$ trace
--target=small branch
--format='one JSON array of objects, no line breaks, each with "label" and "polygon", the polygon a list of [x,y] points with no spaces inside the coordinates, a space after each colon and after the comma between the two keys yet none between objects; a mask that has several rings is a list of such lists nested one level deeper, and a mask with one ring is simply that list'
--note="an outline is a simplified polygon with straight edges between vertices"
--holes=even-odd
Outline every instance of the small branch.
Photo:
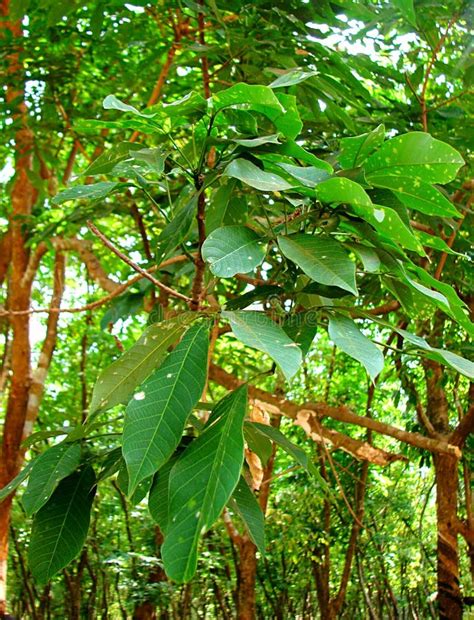
[{"label": "small branch", "polygon": [[420,96],[418,98],[421,108],[421,120],[424,131],[428,132],[428,123],[427,119],[428,111],[426,100],[426,93],[430,77],[434,64],[436,61],[439,53],[443,47],[448,35],[450,29],[457,20],[459,16],[456,12],[446,27],[445,33],[441,36],[432,53],[425,73]]},{"label": "small branch", "polygon": [[[209,67],[208,60],[206,55],[202,53],[200,57],[202,70],[203,83],[204,95],[207,100],[211,95],[210,88]],[[201,11],[198,14],[198,24],[199,42],[203,47],[206,44],[205,39],[205,26],[204,15]],[[199,7],[203,7],[204,3],[204,0],[198,0]]]},{"label": "small branch", "polygon": [[155,278],[147,271],[135,263],[127,256],[117,249],[91,221],[87,221],[87,226],[92,233],[101,240],[103,244],[124,262],[128,265],[135,271],[153,283],[157,287],[166,292],[171,296],[185,301],[188,303],[194,302],[192,299],[178,292],[163,284]]}]

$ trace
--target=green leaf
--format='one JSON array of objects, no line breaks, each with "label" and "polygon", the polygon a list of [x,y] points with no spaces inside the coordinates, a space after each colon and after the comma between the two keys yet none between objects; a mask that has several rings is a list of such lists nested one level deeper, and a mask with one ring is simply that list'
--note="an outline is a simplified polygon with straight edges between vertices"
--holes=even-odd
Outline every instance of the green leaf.
[{"label": "green leaf", "polygon": [[289,189],[293,187],[288,182],[278,175],[264,171],[251,162],[245,159],[235,159],[225,169],[223,175],[238,179],[248,185],[262,191],[279,191]]},{"label": "green leaf", "polygon": [[60,205],[68,201],[80,199],[94,200],[97,199],[104,198],[117,189],[128,186],[128,183],[110,182],[100,182],[89,185],[79,185],[66,190],[60,193],[53,198],[51,202],[55,205]]},{"label": "green leaf", "polygon": [[272,426],[255,422],[248,422],[247,424],[252,427],[278,445],[309,473],[319,478],[320,476],[318,471],[311,459],[305,451],[293,443],[278,429]]},{"label": "green leaf", "polygon": [[231,498],[230,503],[233,509],[238,513],[245,525],[251,539],[262,554],[265,552],[265,539],[264,516],[261,508],[254,494],[248,485],[244,477],[241,476]]},{"label": "green leaf", "polygon": [[178,445],[188,418],[201,395],[206,381],[209,328],[206,322],[196,324],[187,331],[181,341],[160,366],[143,385],[130,401],[126,409],[123,436],[123,452],[129,476],[129,496],[141,481],[153,475],[167,461]]},{"label": "green leaf", "polygon": [[28,463],[7,485],[0,490],[0,502],[4,501],[8,496],[14,492],[23,481],[27,479],[36,460],[34,459]]},{"label": "green leaf", "polygon": [[228,320],[236,337],[246,345],[268,354],[280,367],[287,380],[291,379],[297,372],[302,362],[302,353],[297,344],[287,336],[283,329],[269,318],[263,312],[251,311],[223,311],[222,317]]},{"label": "green leaf", "polygon": [[196,211],[197,198],[194,194],[187,202],[182,209],[179,210],[174,217],[162,230],[157,240],[156,263],[159,264],[169,256],[174,250],[174,249],[184,241],[192,225]]},{"label": "green leaf", "polygon": [[137,386],[142,383],[155,367],[159,365],[166,355],[169,347],[176,342],[190,323],[197,317],[192,313],[182,313],[176,317],[150,326],[146,329],[138,341],[117,360],[105,369],[99,377],[94,387],[90,407],[90,414],[100,410],[104,411],[120,403],[127,403]]},{"label": "green leaf", "polygon": [[142,148],[140,145],[130,142],[120,142],[107,150],[91,163],[81,176],[87,176],[102,175],[111,172],[118,163],[131,157],[130,152],[134,150],[138,150]]},{"label": "green leaf", "polygon": [[339,161],[342,167],[346,169],[352,169],[361,166],[366,159],[371,155],[374,150],[381,146],[384,141],[385,133],[385,129],[384,125],[380,125],[372,131],[355,137],[342,138],[341,143],[341,152],[339,156]]},{"label": "green leaf", "polygon": [[269,87],[274,89],[277,88],[288,87],[302,82],[316,75],[318,75],[318,71],[305,71],[300,68],[296,68],[288,71],[282,75],[281,75],[270,84],[269,83]]},{"label": "green leaf", "polygon": [[414,4],[414,0],[394,0],[394,4],[398,7],[402,15],[406,20],[411,25],[415,28],[417,28],[417,24],[416,15]]},{"label": "green leaf", "polygon": [[319,199],[323,202],[337,204],[346,203],[363,206],[370,206],[372,203],[370,198],[363,188],[357,183],[345,177],[334,177],[318,184],[316,190]]},{"label": "green leaf", "polygon": [[165,153],[161,147],[156,147],[154,148],[140,148],[130,152],[130,156],[133,160],[147,164],[151,171],[160,176],[163,172],[167,153]]},{"label": "green leaf", "polygon": [[232,139],[232,141],[241,146],[245,146],[247,148],[255,148],[261,146],[265,144],[280,144],[280,141],[278,139],[278,134],[271,134],[273,135],[263,136],[259,137],[250,139]]},{"label": "green leaf", "polygon": [[331,340],[335,343],[337,347],[356,360],[363,364],[372,380],[374,380],[383,369],[384,365],[384,358],[382,353],[378,347],[365,336],[361,332],[353,320],[347,317],[340,315],[330,315],[329,320],[328,333]]},{"label": "green leaf", "polygon": [[267,464],[273,452],[273,446],[271,440],[256,429],[247,420],[244,424],[244,436],[248,446],[248,448],[258,456],[264,466]]},{"label": "green leaf", "polygon": [[272,297],[281,295],[285,292],[281,287],[274,285],[265,285],[260,285],[253,290],[247,292],[226,302],[225,306],[226,310],[233,310],[245,308],[255,301],[265,300]]},{"label": "green leaf", "polygon": [[27,516],[31,516],[39,510],[49,499],[59,483],[63,479],[70,475],[79,465],[81,457],[81,447],[79,443],[60,443],[48,449],[35,460],[30,475],[27,488],[22,497],[22,503],[25,509]]},{"label": "green leaf", "polygon": [[212,106],[215,112],[222,110],[222,109],[236,105],[246,105],[251,106],[251,110],[256,105],[267,109],[267,111],[272,110],[280,114],[284,112],[284,108],[271,89],[267,86],[238,83],[213,95],[212,100]]},{"label": "green leaf", "polygon": [[314,312],[298,312],[300,313],[288,315],[283,325],[283,329],[292,340],[298,344],[302,351],[303,357],[307,355],[317,331],[317,325]]},{"label": "green leaf", "polygon": [[225,397],[217,404],[202,434],[188,446],[179,458],[171,471],[169,483],[170,511],[168,527],[162,550],[162,555],[167,575],[176,582],[189,581],[195,573],[197,562],[197,548],[199,539],[212,525],[221,513],[238,483],[244,458],[243,423],[247,408],[247,387],[243,386]]},{"label": "green leaf", "polygon": [[413,132],[398,136],[387,141],[366,162],[364,166],[367,175],[396,175],[413,177],[428,183],[448,183],[454,179],[458,171],[464,164],[464,160],[458,152],[446,143],[442,142],[423,132]]},{"label": "green leaf", "polygon": [[62,480],[46,505],[41,508],[34,518],[28,554],[30,568],[34,578],[39,584],[44,584],[76,557],[81,550],[86,538],[90,520],[90,512],[95,492],[95,478],[94,471],[89,465]]},{"label": "green leaf", "polygon": [[339,242],[328,236],[316,236],[305,234],[297,234],[286,237],[279,237],[278,243],[284,255],[296,264],[312,279],[325,285],[336,286],[357,295],[355,276],[355,264],[348,256]]},{"label": "green leaf", "polygon": [[352,211],[367,222],[392,243],[397,243],[402,247],[416,252],[421,256],[426,256],[422,245],[409,227],[403,221],[395,210],[389,207],[382,205],[374,205],[362,206],[353,204],[351,207]]},{"label": "green leaf", "polygon": [[284,163],[278,163],[279,166],[294,178],[298,180],[301,185],[313,188],[320,183],[328,178],[328,173],[326,170],[312,166],[305,167]]},{"label": "green leaf", "polygon": [[121,101],[114,95],[108,95],[103,101],[103,105],[104,109],[114,109],[125,112],[129,112],[135,115],[146,118],[153,118],[156,114],[143,113],[138,110],[134,107]]},{"label": "green leaf", "polygon": [[460,214],[453,204],[436,188],[418,179],[396,175],[368,175],[367,182],[374,186],[390,189],[395,195],[406,207],[419,211],[428,215],[442,217],[460,217]]},{"label": "green leaf", "polygon": [[202,248],[202,255],[205,261],[209,264],[211,272],[215,275],[221,277],[231,277],[238,273],[247,273],[260,265],[265,256],[266,248],[261,245],[261,237],[252,230],[243,226],[226,226],[214,230],[205,241]]},{"label": "green leaf", "polygon": [[148,501],[148,508],[151,516],[158,525],[165,536],[167,532],[169,519],[169,480],[171,471],[178,457],[173,455],[161,468],[155,475],[153,481],[150,491]]}]

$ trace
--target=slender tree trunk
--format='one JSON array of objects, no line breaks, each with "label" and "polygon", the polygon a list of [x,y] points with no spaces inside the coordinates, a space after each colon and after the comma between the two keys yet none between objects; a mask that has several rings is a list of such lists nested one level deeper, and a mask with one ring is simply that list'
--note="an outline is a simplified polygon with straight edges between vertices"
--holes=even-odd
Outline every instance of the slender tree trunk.
[{"label": "slender tree trunk", "polygon": [[[21,101],[14,109],[13,116],[18,126],[15,136],[15,176],[11,193],[11,214],[9,227],[11,236],[11,264],[9,282],[9,309],[17,313],[10,317],[13,333],[11,368],[12,375],[3,431],[3,438],[0,455],[0,487],[5,486],[18,472],[21,462],[20,447],[26,415],[30,382],[29,314],[17,314],[29,310],[31,289],[22,285],[22,279],[27,266],[29,254],[26,246],[25,219],[30,214],[35,197],[35,193],[28,176],[32,164],[33,136],[27,124],[28,111],[23,99],[23,69],[21,64],[19,48],[14,47],[8,56],[7,85],[7,102]],[[8,540],[11,505],[11,497],[0,504],[0,617],[6,613],[6,595]],[[0,16],[7,20],[0,22],[0,38],[3,38],[1,30],[20,41],[22,35],[21,22],[8,22],[9,0],[0,0]]]},{"label": "slender tree trunk", "polygon": [[448,620],[462,620],[462,599],[459,581],[459,555],[457,531],[456,525],[457,520],[458,468],[458,460],[447,455],[436,455],[434,460],[435,466],[437,497],[436,505],[438,537],[437,544],[438,605],[440,618]]}]

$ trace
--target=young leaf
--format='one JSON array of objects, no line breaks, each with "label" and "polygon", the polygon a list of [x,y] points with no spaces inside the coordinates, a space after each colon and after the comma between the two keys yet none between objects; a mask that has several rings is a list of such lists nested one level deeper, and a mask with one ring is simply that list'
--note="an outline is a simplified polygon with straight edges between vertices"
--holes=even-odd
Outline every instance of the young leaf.
[{"label": "young leaf", "polygon": [[351,169],[361,166],[363,163],[372,153],[376,149],[383,143],[385,135],[385,129],[384,125],[380,125],[372,131],[355,137],[342,138],[341,143],[341,152],[339,156],[339,161],[342,167],[346,169]]},{"label": "young leaf", "polygon": [[319,73],[316,71],[305,71],[300,68],[296,68],[288,71],[281,75],[270,84],[269,83],[269,87],[274,89],[277,88],[287,87],[303,82]]},{"label": "young leaf", "polygon": [[294,186],[290,184],[281,177],[275,174],[264,171],[251,162],[245,159],[235,159],[225,169],[223,175],[238,179],[248,185],[262,191],[279,191],[289,189]]},{"label": "young leaf", "polygon": [[129,112],[135,115],[147,118],[152,118],[155,116],[154,114],[144,113],[141,112],[134,107],[121,101],[114,95],[108,95],[103,101],[103,105],[104,109],[114,109],[119,110],[125,112]]},{"label": "young leaf", "polygon": [[71,443],[63,442],[48,449],[35,460],[30,475],[27,488],[22,497],[22,503],[25,509],[27,516],[31,516],[39,510],[49,499],[60,481],[70,475],[79,466],[81,455],[81,447],[79,443]]},{"label": "young leaf", "polygon": [[264,516],[260,506],[254,494],[248,485],[244,477],[241,476],[231,498],[230,503],[233,509],[238,513],[245,525],[251,539],[262,554],[265,552],[265,539]]},{"label": "young leaf", "polygon": [[413,132],[395,137],[385,142],[380,149],[373,154],[365,163],[364,168],[367,175],[396,175],[414,177],[428,183],[448,183],[454,179],[460,167],[464,165],[464,160],[458,152],[447,144],[435,139],[427,133],[421,132]]},{"label": "young leaf", "polygon": [[194,325],[188,330],[181,341],[129,402],[126,410],[123,437],[123,452],[129,476],[129,496],[141,481],[155,474],[168,459],[176,448],[182,435],[186,421],[201,396],[206,381],[208,344],[209,338],[207,322]]},{"label": "young leaf", "polygon": [[384,363],[384,358],[382,353],[378,347],[365,336],[362,333],[352,319],[341,315],[332,315],[329,319],[329,323],[328,332],[331,339],[340,349],[358,361],[363,364],[372,380],[374,380],[383,369]]},{"label": "young leaf", "polygon": [[260,243],[261,237],[252,230],[243,226],[226,226],[214,230],[207,238],[202,247],[202,255],[205,261],[209,263],[210,269],[214,275],[221,277],[231,277],[238,273],[247,273],[255,268],[263,261],[265,254],[265,248]]},{"label": "young leaf", "polygon": [[90,520],[90,512],[95,492],[95,478],[94,471],[89,465],[62,480],[46,505],[41,508],[34,518],[28,554],[30,568],[35,579],[41,584],[45,583],[60,570],[76,557],[82,548],[86,538]]},{"label": "young leaf", "polygon": [[165,357],[170,346],[176,342],[189,324],[196,317],[191,313],[183,313],[177,317],[152,325],[146,329],[138,341],[127,351],[101,373],[94,387],[90,408],[90,413],[100,410],[104,411],[120,403],[127,403],[136,387],[141,384],[152,371]]},{"label": "young leaf", "polygon": [[233,332],[238,339],[246,345],[268,354],[280,367],[287,380],[291,379],[297,372],[302,362],[302,353],[297,344],[287,336],[283,329],[269,318],[263,312],[249,311],[224,311],[221,316],[229,321]]},{"label": "young leaf", "polygon": [[90,200],[103,198],[120,187],[125,187],[129,185],[127,183],[111,182],[100,182],[90,185],[79,185],[66,190],[60,193],[53,198],[51,202],[55,205],[60,205],[71,200],[82,199],[86,199]]},{"label": "young leaf", "polygon": [[247,408],[247,387],[243,386],[225,397],[217,404],[202,434],[188,446],[179,457],[171,472],[169,481],[170,513],[165,541],[162,547],[162,555],[167,575],[177,583],[189,581],[195,573],[197,562],[197,548],[199,539],[212,525],[222,512],[239,480],[244,457],[243,422]]},{"label": "young leaf", "polygon": [[313,280],[329,286],[336,286],[357,295],[355,276],[355,264],[346,253],[339,242],[329,236],[316,236],[305,234],[297,234],[286,237],[279,237],[278,243],[284,255],[296,264]]}]

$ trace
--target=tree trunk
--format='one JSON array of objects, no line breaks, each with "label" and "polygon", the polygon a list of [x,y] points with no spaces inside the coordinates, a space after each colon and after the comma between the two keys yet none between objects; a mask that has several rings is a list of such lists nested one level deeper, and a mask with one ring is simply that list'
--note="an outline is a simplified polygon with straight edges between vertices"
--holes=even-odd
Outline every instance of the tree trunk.
[{"label": "tree trunk", "polygon": [[239,561],[238,592],[237,615],[238,620],[254,620],[256,609],[255,593],[257,564],[256,551],[256,547],[252,541],[246,538],[239,547]]},{"label": "tree trunk", "polygon": [[436,509],[437,513],[437,526],[438,532],[437,553],[438,596],[439,618],[449,620],[462,620],[462,599],[459,581],[459,555],[456,523],[457,522],[458,460],[448,455],[436,455],[434,459],[437,495]]}]

